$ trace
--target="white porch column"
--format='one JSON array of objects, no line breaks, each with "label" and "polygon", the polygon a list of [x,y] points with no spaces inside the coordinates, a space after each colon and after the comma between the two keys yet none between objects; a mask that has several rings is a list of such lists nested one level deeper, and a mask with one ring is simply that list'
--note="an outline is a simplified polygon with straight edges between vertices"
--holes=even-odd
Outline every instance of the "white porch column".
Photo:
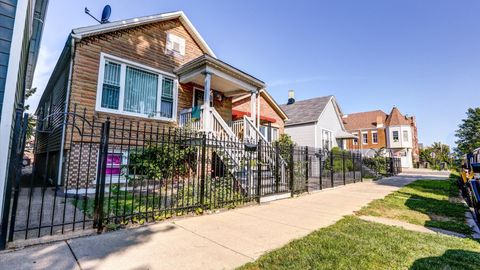
[{"label": "white porch column", "polygon": [[252,122],[256,127],[256,116],[257,108],[256,103],[257,105],[256,96],[256,92],[251,92],[251,100],[250,105],[251,103],[251,110],[250,108],[251,114],[251,118]]},{"label": "white porch column", "polygon": [[204,104],[203,119],[204,131],[209,132],[211,131],[210,120],[211,113],[210,112],[210,94],[211,88],[210,90],[211,84],[211,73],[206,71],[204,74],[205,75],[204,84]]},{"label": "white porch column", "polygon": [[257,119],[257,123],[256,127],[259,128],[260,126],[260,118],[261,114],[260,109],[261,105],[260,107],[261,100],[260,93],[261,92],[257,91],[257,98],[256,96],[257,104],[257,114],[256,112]]}]

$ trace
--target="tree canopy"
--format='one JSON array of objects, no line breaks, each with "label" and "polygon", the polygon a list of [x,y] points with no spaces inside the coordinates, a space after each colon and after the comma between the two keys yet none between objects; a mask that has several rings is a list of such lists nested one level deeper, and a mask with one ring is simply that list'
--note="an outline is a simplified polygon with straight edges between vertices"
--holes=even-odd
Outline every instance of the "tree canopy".
[{"label": "tree canopy", "polygon": [[480,147],[480,107],[476,108],[469,108],[467,112],[467,118],[463,119],[455,135],[458,139],[456,142],[457,146],[456,150],[457,154],[462,155],[467,154],[471,152],[475,149]]}]

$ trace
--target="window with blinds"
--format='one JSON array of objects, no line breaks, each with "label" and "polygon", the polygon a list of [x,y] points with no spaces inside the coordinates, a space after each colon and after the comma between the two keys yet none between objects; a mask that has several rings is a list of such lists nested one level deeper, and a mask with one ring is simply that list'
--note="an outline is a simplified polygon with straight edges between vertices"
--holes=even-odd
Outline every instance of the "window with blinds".
[{"label": "window with blinds", "polygon": [[109,61],[105,61],[104,75],[102,93],[102,98],[101,105],[103,108],[114,109],[118,109],[119,102],[120,84],[120,71],[121,67],[120,64],[114,63]]},{"label": "window with blinds", "polygon": [[163,117],[172,118],[173,114],[173,89],[174,83],[172,79],[168,78],[163,78],[162,83],[161,107],[160,116]]},{"label": "window with blinds", "polygon": [[128,66],[126,68],[125,90],[124,103],[124,111],[150,115],[155,114],[157,103],[158,81],[158,75]]},{"label": "window with blinds", "polygon": [[176,95],[175,87],[176,83],[174,79],[163,75],[160,71],[157,72],[153,69],[139,65],[129,64],[115,58],[111,59],[102,55],[104,63],[102,75],[104,76],[98,81],[102,82],[99,86],[99,92],[97,95],[97,110],[136,116],[171,119],[175,118]]}]

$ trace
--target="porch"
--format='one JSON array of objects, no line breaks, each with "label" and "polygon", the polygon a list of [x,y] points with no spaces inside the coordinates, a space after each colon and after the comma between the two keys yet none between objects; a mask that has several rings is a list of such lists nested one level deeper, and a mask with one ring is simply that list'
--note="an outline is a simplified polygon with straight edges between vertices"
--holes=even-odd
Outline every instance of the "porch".
[{"label": "porch", "polygon": [[[259,129],[260,120],[259,117],[259,107],[257,102],[260,90],[265,88],[265,83],[250,75],[226,63],[207,55],[204,55],[178,68],[175,72],[179,78],[179,83],[187,89],[185,95],[188,97],[185,103],[179,105],[179,126],[188,128],[195,131],[205,132],[214,136],[220,139],[234,139],[239,141],[250,140],[268,140],[261,133]],[[233,119],[232,100],[235,97],[250,95],[251,103],[250,112],[240,118]],[[191,96],[191,103],[189,100]]]}]

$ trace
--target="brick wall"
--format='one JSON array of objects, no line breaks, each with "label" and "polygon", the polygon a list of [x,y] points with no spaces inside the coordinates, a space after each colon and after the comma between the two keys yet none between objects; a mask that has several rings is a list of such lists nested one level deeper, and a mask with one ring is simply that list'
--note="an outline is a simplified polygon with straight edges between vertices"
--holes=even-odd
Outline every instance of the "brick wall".
[{"label": "brick wall", "polygon": [[[74,66],[72,75],[72,79],[70,99],[70,110],[73,110],[73,104],[79,104],[81,108],[86,108],[88,113],[87,117],[93,116],[103,119],[107,117],[120,117],[136,121],[147,122],[158,122],[158,120],[142,119],[98,112],[95,112],[95,106],[100,57],[100,53],[102,52],[167,72],[172,73],[175,68],[204,54],[203,52],[178,19],[137,27],[87,38],[78,43],[75,51]],[[185,39],[186,43],[185,56],[174,56],[165,54],[165,46],[167,33],[172,33]],[[185,92],[179,85],[179,93],[180,99]],[[176,124],[169,122],[164,122],[165,125],[171,126]],[[183,104],[179,101],[178,109],[181,110]]]},{"label": "brick wall", "polygon": [[[280,115],[275,111],[269,103],[264,97],[263,95],[260,95],[260,115],[275,119],[277,121],[274,123],[272,123],[272,126],[279,128],[279,134],[284,134],[284,121]],[[248,97],[234,103],[233,105],[233,109],[236,110],[246,112],[251,112],[251,102],[250,97]]]},{"label": "brick wall", "polygon": [[[386,147],[386,131],[383,127],[378,129],[360,130],[349,130],[348,132],[359,137],[357,146],[353,144],[353,139],[347,141],[347,145],[348,149],[378,149],[384,147]],[[368,143],[363,145],[362,140],[362,134],[363,132],[367,132],[368,136]],[[372,140],[372,132],[376,131],[378,135],[378,143],[374,144]]]}]

